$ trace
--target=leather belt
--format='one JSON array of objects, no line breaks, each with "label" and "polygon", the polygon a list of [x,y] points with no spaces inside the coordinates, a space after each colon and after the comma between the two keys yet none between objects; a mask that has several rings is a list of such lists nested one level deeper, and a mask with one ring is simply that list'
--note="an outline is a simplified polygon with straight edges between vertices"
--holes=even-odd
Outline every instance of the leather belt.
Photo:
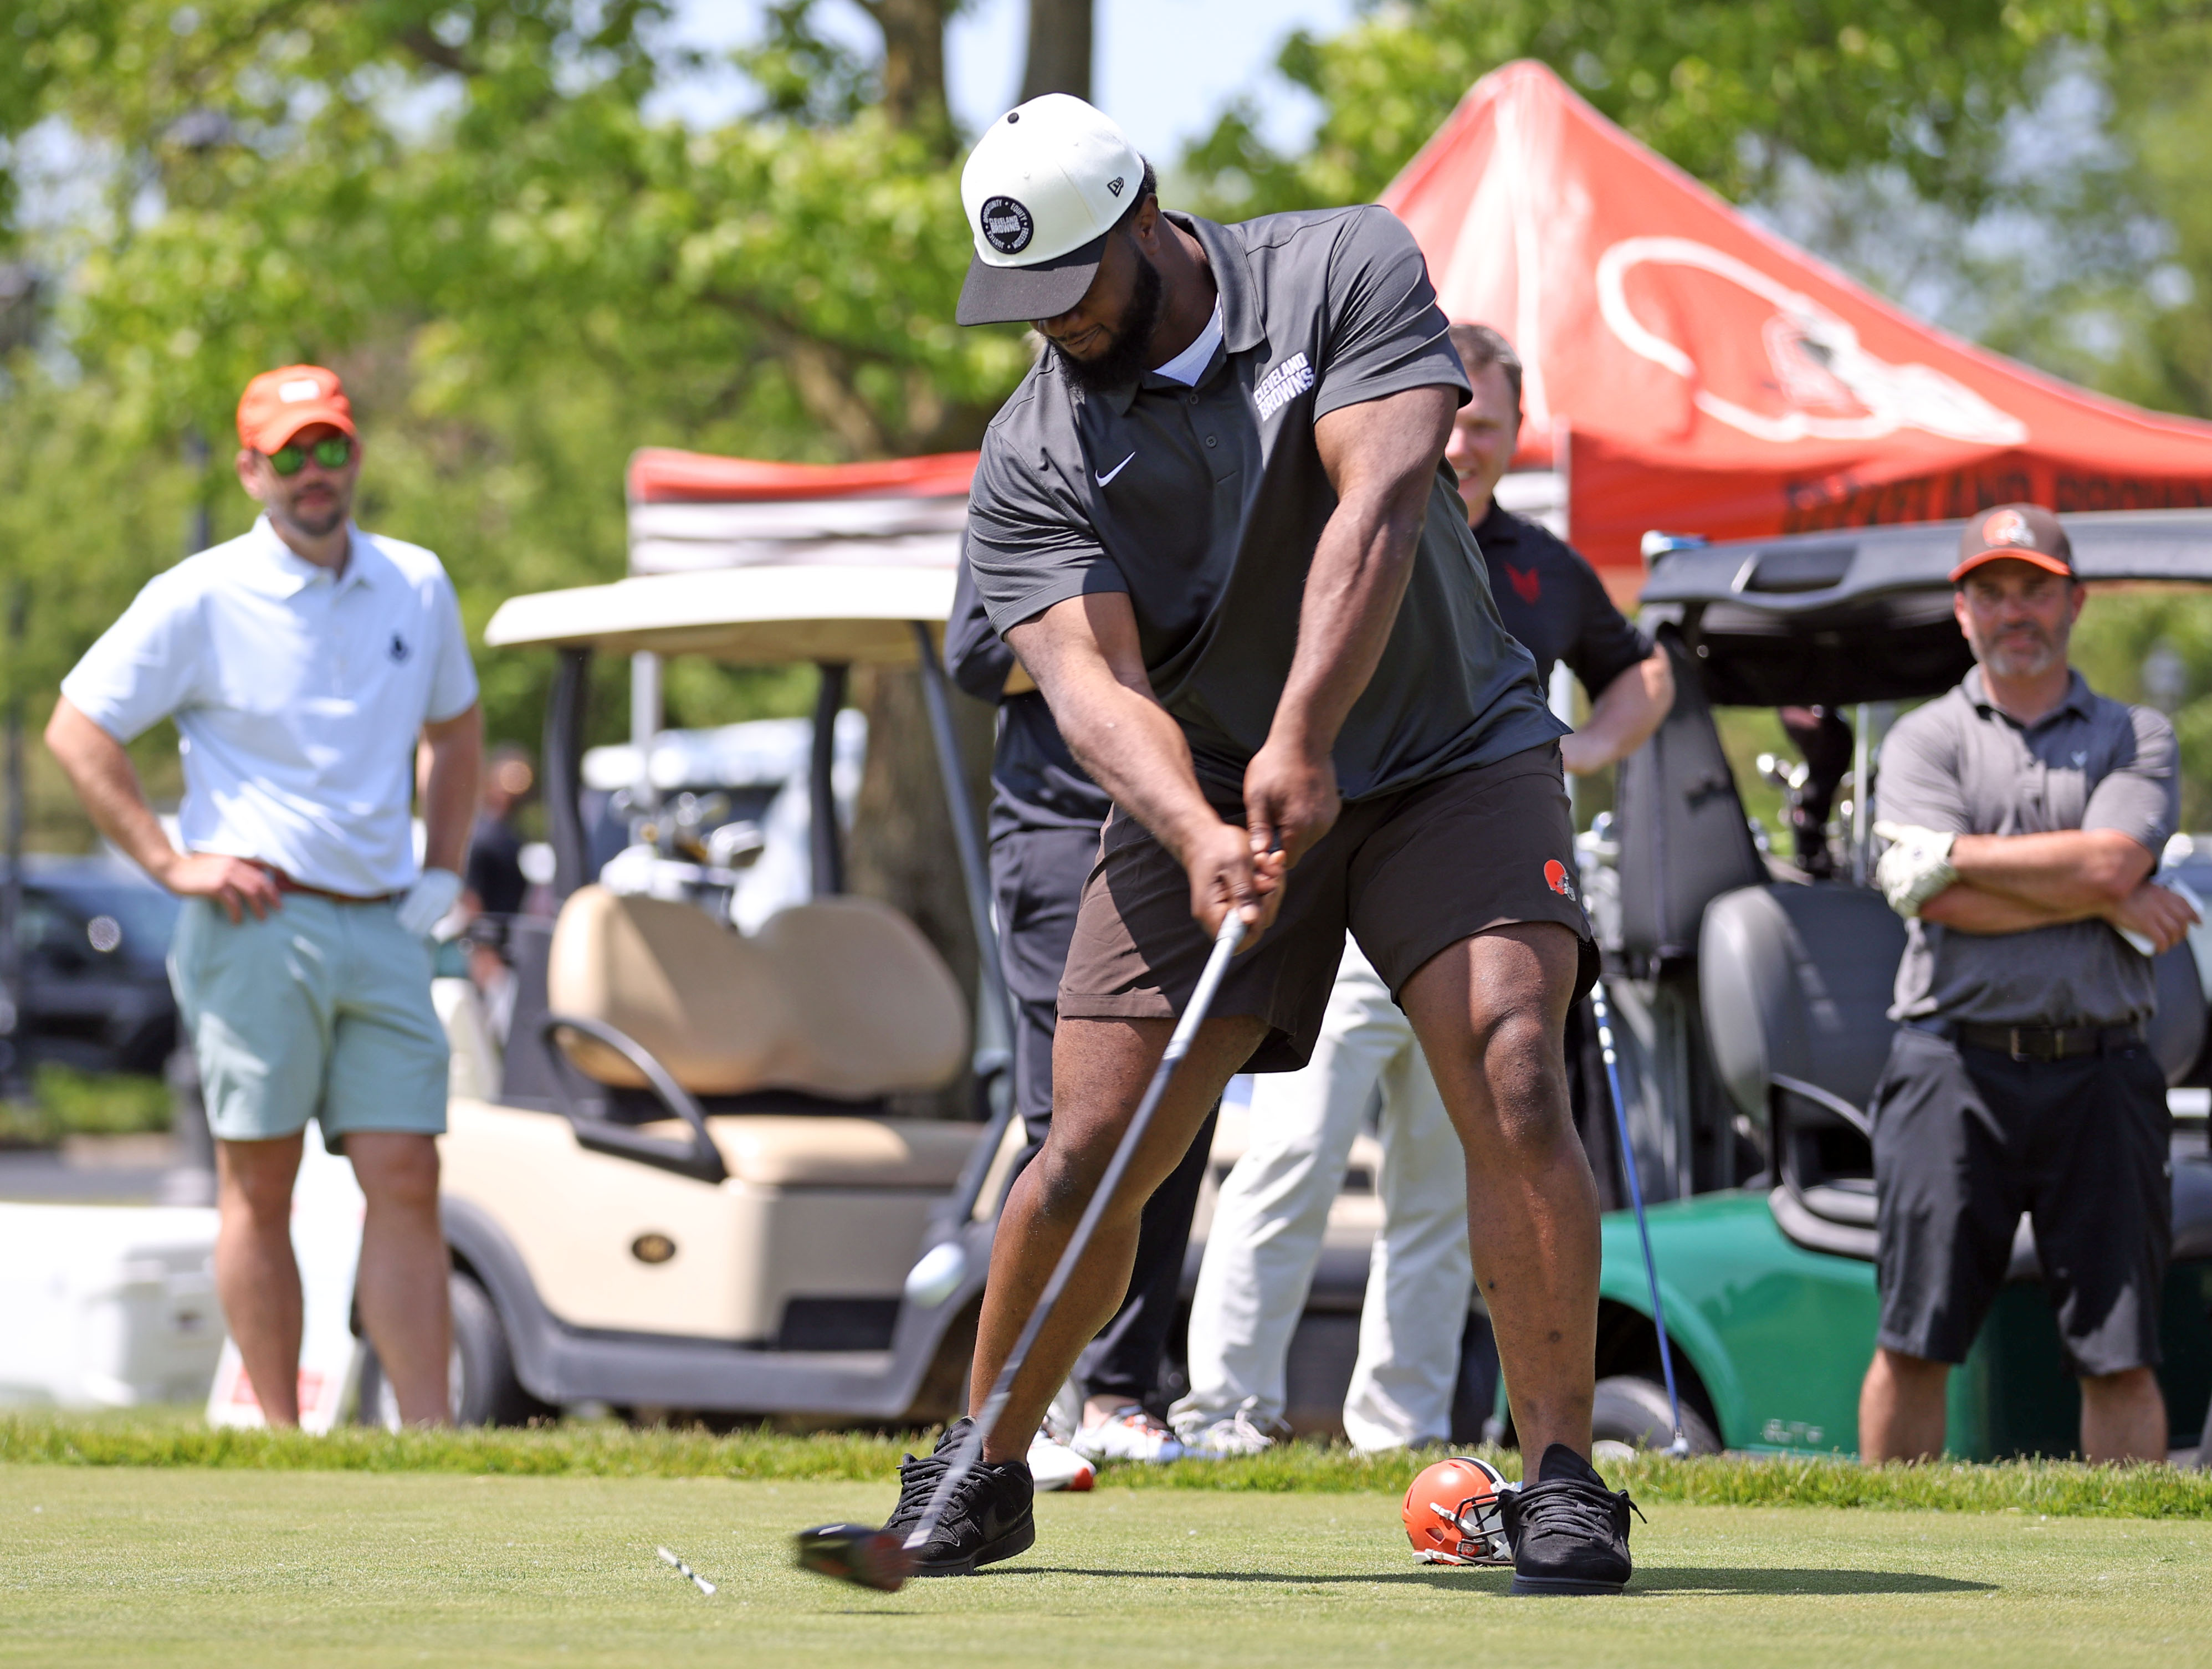
[{"label": "leather belt", "polygon": [[344,894],[301,883],[275,865],[259,859],[246,859],[249,863],[272,877],[281,892],[304,895],[347,905],[372,905],[389,903],[402,896],[401,893],[395,891],[364,895]]},{"label": "leather belt", "polygon": [[1959,1022],[1948,1029],[1960,1044],[2005,1054],[2015,1061],[2055,1061],[2116,1053],[2139,1047],[2145,1041],[2142,1029],[2136,1025],[2064,1027],[2035,1026],[2011,1027]]}]

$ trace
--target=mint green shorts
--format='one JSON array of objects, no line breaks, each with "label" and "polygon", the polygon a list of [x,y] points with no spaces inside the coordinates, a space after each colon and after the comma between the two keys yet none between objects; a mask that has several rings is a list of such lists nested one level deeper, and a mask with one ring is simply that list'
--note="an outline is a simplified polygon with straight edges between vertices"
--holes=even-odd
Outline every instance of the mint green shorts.
[{"label": "mint green shorts", "polygon": [[210,1131],[219,1140],[249,1141],[289,1138],[315,1117],[328,1146],[351,1132],[444,1132],[449,1047],[430,998],[432,947],[399,927],[392,904],[350,904],[293,892],[264,920],[247,914],[234,926],[218,905],[203,899],[185,900],[173,943],[168,967],[182,1019],[196,1050]]}]

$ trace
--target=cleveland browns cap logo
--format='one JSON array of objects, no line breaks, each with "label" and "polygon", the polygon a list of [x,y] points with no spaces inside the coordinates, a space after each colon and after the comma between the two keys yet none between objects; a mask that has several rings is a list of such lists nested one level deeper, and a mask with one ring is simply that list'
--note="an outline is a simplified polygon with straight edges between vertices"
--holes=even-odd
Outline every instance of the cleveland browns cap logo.
[{"label": "cleveland browns cap logo", "polygon": [[981,231],[993,247],[1003,255],[1018,254],[1028,246],[1033,238],[1034,224],[1030,210],[1018,200],[1004,195],[989,197],[982,206],[979,218]]},{"label": "cleveland browns cap logo", "polygon": [[1985,519],[1982,527],[1982,537],[1985,545],[1992,547],[2003,545],[2032,546],[2035,542],[2034,535],[2025,517],[2015,510],[2006,508],[1991,513]]}]

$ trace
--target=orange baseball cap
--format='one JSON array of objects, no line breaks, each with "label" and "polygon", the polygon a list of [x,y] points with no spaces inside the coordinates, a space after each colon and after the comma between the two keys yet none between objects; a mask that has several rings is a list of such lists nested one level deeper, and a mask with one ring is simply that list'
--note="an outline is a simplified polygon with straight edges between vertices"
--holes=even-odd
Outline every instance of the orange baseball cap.
[{"label": "orange baseball cap", "polygon": [[248,449],[267,454],[278,450],[302,428],[317,423],[333,425],[349,436],[358,436],[339,377],[329,369],[310,365],[295,365],[265,372],[252,379],[243,393],[237,411],[237,428],[242,444]]},{"label": "orange baseball cap", "polygon": [[2069,540],[2057,516],[2043,507],[2014,502],[1978,513],[1961,531],[1959,561],[1948,577],[1954,586],[1972,570],[1994,560],[2019,560],[2070,580],[2075,577]]}]

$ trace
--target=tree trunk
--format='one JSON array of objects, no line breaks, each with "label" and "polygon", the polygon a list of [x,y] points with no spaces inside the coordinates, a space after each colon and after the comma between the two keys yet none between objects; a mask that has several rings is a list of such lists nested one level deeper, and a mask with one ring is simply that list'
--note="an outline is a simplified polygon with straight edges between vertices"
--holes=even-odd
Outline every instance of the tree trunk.
[{"label": "tree trunk", "polygon": [[[888,902],[908,916],[948,963],[974,1017],[980,970],[969,907],[918,671],[862,668],[854,671],[854,703],[868,716],[868,742],[864,773],[848,847],[848,884],[851,892]],[[955,689],[951,694],[965,773],[979,829],[986,815],[994,718],[992,707]],[[959,1080],[926,1109],[935,1116],[965,1118],[971,1109],[969,1078],[964,1069]]]},{"label": "tree trunk", "polygon": [[1026,62],[1019,100],[1024,102],[1048,93],[1060,92],[1088,100],[1091,98],[1094,0],[1029,0],[1029,27]]},{"label": "tree trunk", "polygon": [[955,0],[859,0],[884,35],[883,108],[893,126],[939,131],[950,155],[952,137],[946,92],[944,34]]}]

